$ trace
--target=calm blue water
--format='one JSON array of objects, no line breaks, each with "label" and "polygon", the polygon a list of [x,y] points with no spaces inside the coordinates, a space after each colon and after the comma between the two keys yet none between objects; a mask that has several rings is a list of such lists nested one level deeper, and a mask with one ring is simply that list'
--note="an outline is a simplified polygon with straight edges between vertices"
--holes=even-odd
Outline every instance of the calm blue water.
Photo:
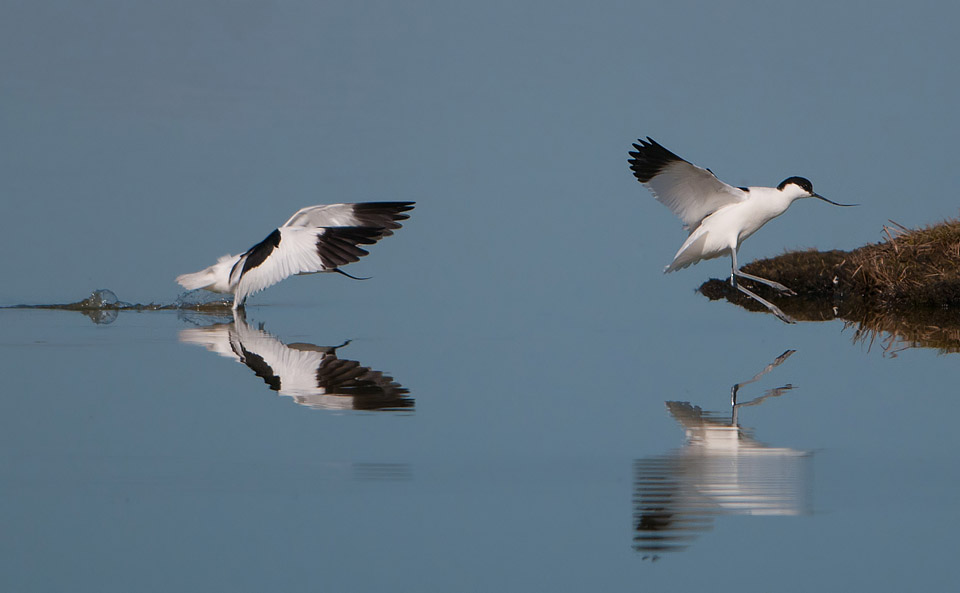
[{"label": "calm blue water", "polygon": [[[168,312],[124,313],[102,326],[75,312],[0,309],[0,590],[7,591],[674,591],[951,590],[957,587],[957,357],[917,348],[886,357],[881,343],[859,345],[841,322],[791,325],[695,294],[702,281],[729,273],[723,259],[662,276],[684,235],[676,218],[635,181],[625,162],[631,141],[649,135],[733,185],[775,185],[790,175],[807,176],[822,195],[858,209],[802,201],[751,238],[740,251],[741,264],[796,248],[847,249],[878,240],[889,218],[911,228],[957,215],[955,184],[957,7],[882,2],[863,6],[822,1],[763,6],[753,3],[327,1],[5,2],[0,20],[0,248],[0,305],[72,302],[104,287],[132,303],[171,303],[178,297],[174,277],[251,247],[302,206],[378,200],[417,201],[409,222],[347,270],[370,281],[325,276],[292,279],[252,298],[245,324]],[[789,349],[797,351],[738,393],[743,406],[730,409],[731,387],[754,377]]]},{"label": "calm blue water", "polygon": [[[960,374],[952,357],[915,349],[890,358],[851,343],[839,323],[785,327],[773,318],[715,304],[716,327],[694,333],[644,334],[633,321],[616,330],[569,328],[562,339],[543,340],[537,324],[438,334],[373,314],[345,320],[317,306],[252,306],[247,322],[213,325],[209,319],[166,313],[122,313],[112,325],[96,326],[77,312],[3,311],[2,357],[7,384],[2,404],[2,582],[6,590],[209,590],[228,585],[235,590],[530,590],[720,587],[718,574],[738,590],[941,588],[954,581],[958,436],[952,427],[960,408],[952,388]],[[797,351],[738,393],[738,401],[764,400],[730,410],[730,388],[762,371],[789,347]],[[340,361],[366,373],[343,382],[314,371]],[[273,376],[240,363],[234,352],[275,370]],[[335,346],[349,339],[333,356],[305,345]],[[739,333],[735,324],[765,326]],[[311,377],[325,381],[321,395]]]}]

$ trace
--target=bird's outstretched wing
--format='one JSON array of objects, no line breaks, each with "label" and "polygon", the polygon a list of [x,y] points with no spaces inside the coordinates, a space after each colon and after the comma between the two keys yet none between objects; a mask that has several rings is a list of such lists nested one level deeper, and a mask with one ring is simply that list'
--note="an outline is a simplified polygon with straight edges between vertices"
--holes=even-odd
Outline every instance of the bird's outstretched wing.
[{"label": "bird's outstretched wing", "polygon": [[401,227],[400,221],[408,219],[409,215],[403,213],[413,209],[415,202],[370,202],[368,203],[317,205],[306,207],[298,211],[281,227],[341,227],[346,226],[375,227],[384,229],[383,236],[390,236],[393,230]]},{"label": "bird's outstretched wing", "polygon": [[263,241],[254,246],[241,256],[230,272],[230,285],[236,286],[235,302],[242,303],[248,297],[292,275],[332,271],[341,266],[357,261],[369,253],[358,245],[372,245],[385,235],[384,229],[372,227],[338,227],[316,228],[294,226],[277,228]]},{"label": "bird's outstretched wing", "polygon": [[668,207],[692,231],[708,216],[722,207],[742,201],[748,196],[744,190],[731,186],[718,179],[711,171],[694,165],[668,150],[648,137],[633,144],[635,151],[628,152],[631,157],[628,161],[635,177],[649,188],[656,199]]}]

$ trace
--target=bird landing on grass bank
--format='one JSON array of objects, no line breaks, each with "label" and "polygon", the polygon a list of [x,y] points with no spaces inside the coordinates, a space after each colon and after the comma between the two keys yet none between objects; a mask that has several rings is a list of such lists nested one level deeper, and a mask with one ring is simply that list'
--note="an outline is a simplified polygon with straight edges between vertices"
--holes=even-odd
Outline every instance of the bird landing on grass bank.
[{"label": "bird landing on grass bank", "polygon": [[222,256],[214,265],[195,273],[179,275],[175,280],[187,290],[203,289],[220,293],[232,293],[234,297],[233,310],[242,308],[247,298],[290,276],[327,272],[336,272],[354,278],[339,269],[369,253],[359,245],[371,245],[401,227],[400,221],[410,217],[404,213],[414,208],[414,202],[372,202],[370,203],[319,205],[304,208],[295,213],[287,222],[242,254]]},{"label": "bird landing on grass bank", "polygon": [[762,304],[786,323],[795,323],[777,307],[739,284],[737,278],[744,278],[765,284],[785,295],[796,294],[784,285],[742,272],[737,265],[737,253],[742,242],[771,220],[784,213],[796,199],[815,198],[837,206],[854,206],[834,202],[814,192],[810,181],[801,177],[788,177],[776,187],[733,187],[720,180],[709,170],[693,165],[648,137],[634,144],[628,161],[635,177],[650,190],[656,199],[665,205],[682,220],[690,234],[664,272],[672,272],[702,261],[729,254],[731,258],[731,285]]}]

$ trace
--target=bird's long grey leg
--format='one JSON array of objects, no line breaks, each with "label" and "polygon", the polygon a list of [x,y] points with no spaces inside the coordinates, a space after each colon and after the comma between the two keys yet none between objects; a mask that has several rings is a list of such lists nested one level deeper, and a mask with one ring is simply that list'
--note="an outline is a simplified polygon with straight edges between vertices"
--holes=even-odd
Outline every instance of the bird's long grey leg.
[{"label": "bird's long grey leg", "polygon": [[737,267],[737,255],[736,248],[731,248],[730,252],[731,254],[731,276],[730,278],[731,286],[735,289],[739,288],[736,279],[738,270]]},{"label": "bird's long grey leg", "polygon": [[734,288],[739,288],[736,279],[737,276],[755,281],[769,286],[789,296],[797,295],[794,291],[779,283],[749,274],[740,270],[737,264],[737,253],[736,248],[730,248],[732,266],[731,269],[731,286]]},{"label": "bird's long grey leg", "polygon": [[796,296],[795,292],[787,287],[779,283],[746,273],[741,270],[734,269],[734,274],[741,277],[756,281],[769,286],[788,296]]},{"label": "bird's long grey leg", "polygon": [[786,323],[792,324],[797,322],[785,314],[776,306],[740,285],[736,287],[742,292],[768,308],[773,314]]}]

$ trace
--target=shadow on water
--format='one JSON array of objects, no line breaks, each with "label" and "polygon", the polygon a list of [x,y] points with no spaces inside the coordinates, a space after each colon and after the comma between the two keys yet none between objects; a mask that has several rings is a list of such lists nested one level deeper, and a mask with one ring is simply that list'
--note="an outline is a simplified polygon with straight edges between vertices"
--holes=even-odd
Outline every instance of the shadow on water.
[{"label": "shadow on water", "polygon": [[301,342],[286,344],[262,329],[251,327],[240,313],[229,322],[181,330],[179,338],[182,342],[202,346],[210,351],[244,364],[272,390],[283,396],[289,396],[298,404],[314,409],[388,411],[404,410],[412,411],[414,403],[407,390],[390,377],[352,360],[339,358],[336,351],[350,344],[349,340],[337,346],[320,346]]},{"label": "shadow on water", "polygon": [[[757,285],[755,291],[778,306],[788,315],[799,321],[818,322],[836,320],[844,321],[844,329],[853,328],[853,342],[871,346],[879,342],[886,356],[896,356],[897,352],[911,348],[933,348],[944,354],[960,352],[960,309],[944,307],[928,307],[894,308],[878,306],[865,299],[840,293],[832,294],[815,294],[803,293],[793,296],[781,296],[761,285]],[[727,280],[712,279],[699,286],[699,292],[711,300],[724,299],[749,311],[770,314],[767,308],[732,288]]]},{"label": "shadow on water", "polygon": [[711,529],[714,517],[721,515],[798,515],[810,513],[811,452],[771,447],[755,440],[750,429],[739,426],[739,408],[758,405],[771,398],[784,395],[794,388],[789,384],[767,390],[762,396],[746,401],[740,401],[741,388],[760,379],[791,356],[795,351],[789,349],[751,379],[731,387],[731,406],[729,410],[711,412],[686,402],[667,401],[667,411],[686,431],[686,444],[680,449],[663,455],[636,460],[634,464],[634,489],[633,548],[646,559],[657,560],[663,553],[683,551],[702,533]]}]

